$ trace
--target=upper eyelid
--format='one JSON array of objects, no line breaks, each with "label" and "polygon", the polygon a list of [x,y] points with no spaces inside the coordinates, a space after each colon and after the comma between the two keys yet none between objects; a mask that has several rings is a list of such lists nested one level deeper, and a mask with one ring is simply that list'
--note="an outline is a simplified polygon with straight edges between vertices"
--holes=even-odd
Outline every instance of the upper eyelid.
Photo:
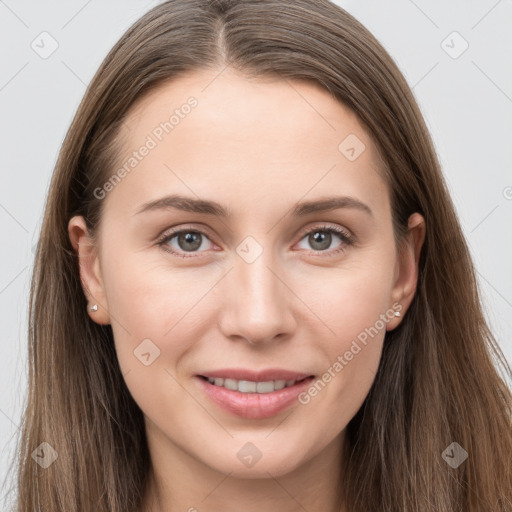
[{"label": "upper eyelid", "polygon": [[[297,236],[302,236],[307,234],[312,231],[318,230],[319,231],[333,229],[335,234],[341,235],[344,234],[349,238],[353,238],[352,232],[343,226],[335,225],[332,223],[325,222],[320,225],[311,225],[306,227],[302,229],[298,232]],[[338,233],[339,230],[342,233]]]},{"label": "upper eyelid", "polygon": [[210,235],[211,231],[205,226],[198,227],[191,225],[186,225],[188,224],[182,225],[177,225],[179,226],[164,229],[159,235],[157,235],[156,239],[159,240],[178,234],[184,231],[197,231],[206,234]]}]

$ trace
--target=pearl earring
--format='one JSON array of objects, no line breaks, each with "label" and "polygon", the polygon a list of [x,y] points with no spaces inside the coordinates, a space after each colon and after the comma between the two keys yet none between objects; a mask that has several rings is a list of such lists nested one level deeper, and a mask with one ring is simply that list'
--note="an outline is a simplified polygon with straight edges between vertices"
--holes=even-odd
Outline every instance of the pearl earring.
[{"label": "pearl earring", "polygon": [[395,311],[394,314],[397,318],[398,317],[401,315],[399,311]]},{"label": "pearl earring", "polygon": [[95,304],[94,305],[89,307],[89,310],[93,312],[96,312],[98,310],[98,306],[99,305]]}]

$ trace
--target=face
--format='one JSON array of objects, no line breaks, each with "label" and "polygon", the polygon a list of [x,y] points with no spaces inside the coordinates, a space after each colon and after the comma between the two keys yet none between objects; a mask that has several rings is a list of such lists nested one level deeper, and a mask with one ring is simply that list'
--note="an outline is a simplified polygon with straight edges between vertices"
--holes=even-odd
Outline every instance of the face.
[{"label": "face", "polygon": [[[421,218],[412,215],[407,249],[400,253],[394,244],[389,193],[374,144],[355,114],[313,83],[247,79],[229,70],[196,72],[159,87],[133,106],[124,128],[118,166],[95,193],[103,202],[103,214],[95,244],[89,240],[82,217],[74,217],[69,224],[70,238],[80,254],[80,271],[89,304],[98,304],[98,311],[89,313],[93,321],[112,325],[119,365],[132,396],[145,415],[149,441],[168,447],[209,469],[247,477],[283,475],[326,453],[339,453],[345,428],[362,404],[376,375],[386,331],[396,327],[409,306],[416,284],[416,262],[421,241]],[[329,198],[338,202],[326,210],[317,207]]]}]

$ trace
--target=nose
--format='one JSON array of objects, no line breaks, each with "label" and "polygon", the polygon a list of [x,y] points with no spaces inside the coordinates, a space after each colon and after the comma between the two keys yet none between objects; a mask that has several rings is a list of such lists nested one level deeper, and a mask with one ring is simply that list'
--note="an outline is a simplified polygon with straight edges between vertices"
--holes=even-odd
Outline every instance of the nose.
[{"label": "nose", "polygon": [[234,267],[224,281],[223,306],[220,316],[220,327],[224,335],[234,340],[242,339],[253,345],[260,345],[289,338],[295,328],[295,321],[293,313],[293,293],[286,285],[286,277],[272,259],[269,251],[265,251],[254,261],[249,263],[236,255]]}]

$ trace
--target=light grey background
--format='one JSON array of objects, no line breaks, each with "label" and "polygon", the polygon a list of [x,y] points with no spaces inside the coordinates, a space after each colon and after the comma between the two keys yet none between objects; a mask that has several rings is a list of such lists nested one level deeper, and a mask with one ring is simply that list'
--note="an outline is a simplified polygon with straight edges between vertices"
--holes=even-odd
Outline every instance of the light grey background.
[{"label": "light grey background", "polygon": [[[371,30],[396,60],[416,95],[434,139],[452,195],[475,260],[488,319],[508,360],[512,363],[512,174],[511,170],[512,112],[512,0],[455,1],[399,0],[339,0],[340,4]],[[65,0],[58,1],[0,0],[0,33],[2,53],[0,83],[1,141],[0,164],[0,221],[1,237],[0,282],[1,347],[0,372],[0,480],[4,479],[13,449],[13,435],[17,432],[26,385],[26,330],[29,279],[47,188],[60,146],[87,84],[112,45],[132,23],[157,2],[126,0]],[[54,44],[59,46],[50,56],[44,55]]]}]

